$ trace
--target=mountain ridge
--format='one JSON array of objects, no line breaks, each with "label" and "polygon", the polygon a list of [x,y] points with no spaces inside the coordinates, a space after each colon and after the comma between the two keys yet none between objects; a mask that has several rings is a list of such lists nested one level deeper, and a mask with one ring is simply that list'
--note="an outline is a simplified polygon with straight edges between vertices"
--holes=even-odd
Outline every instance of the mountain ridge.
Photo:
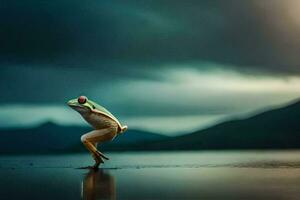
[{"label": "mountain ridge", "polygon": [[[123,134],[118,135],[112,142],[103,143],[99,149],[109,151],[127,151],[150,150],[208,150],[231,149],[285,149],[300,148],[300,101],[296,101],[284,106],[278,107],[244,118],[236,119],[225,121],[207,128],[183,135],[171,137],[145,131],[130,129]],[[64,126],[58,125],[52,122],[48,122],[34,128],[0,130],[1,139],[0,142],[0,153],[63,153],[86,152],[80,141],[80,136],[92,130],[90,127],[76,126]]]},{"label": "mountain ridge", "polygon": [[286,106],[279,107],[242,119],[235,119],[222,122],[205,129],[196,131],[186,135],[179,136],[175,138],[171,138],[165,142],[158,142],[148,147],[153,150],[157,149],[180,150],[217,149],[274,149],[281,148],[285,149],[292,148],[300,148],[300,124],[298,119],[300,119],[300,101],[296,101]]}]

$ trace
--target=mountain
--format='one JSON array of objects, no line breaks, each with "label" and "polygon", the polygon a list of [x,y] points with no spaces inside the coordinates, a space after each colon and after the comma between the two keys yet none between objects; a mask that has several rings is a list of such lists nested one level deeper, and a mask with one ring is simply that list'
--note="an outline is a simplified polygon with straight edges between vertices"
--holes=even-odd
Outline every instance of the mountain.
[{"label": "mountain", "polygon": [[[61,126],[51,122],[47,122],[37,127],[32,128],[16,129],[4,129],[0,130],[0,153],[13,153],[17,154],[34,153],[64,153],[86,151],[81,143],[80,136],[92,130],[92,128],[80,126]],[[144,143],[167,139],[169,137],[162,135],[148,132],[144,131],[134,130],[129,129],[129,130],[115,138],[113,141],[107,142],[101,145],[101,149],[106,150],[111,150],[124,149],[124,147],[138,143]]]},{"label": "mountain", "polygon": [[[158,134],[137,130],[129,130],[115,138],[113,141],[105,143],[101,145],[101,150],[117,151],[136,150],[188,150],[211,149],[279,149],[300,148],[300,101],[287,106],[266,111],[248,118],[232,120],[224,122],[203,130],[197,131],[193,133],[175,137],[170,137]],[[88,132],[93,129],[87,127],[75,126],[62,126],[49,122],[37,127],[25,129],[12,129],[0,130],[0,153],[16,153],[20,154],[29,153],[66,153],[86,151],[80,141],[81,135]]]},{"label": "mountain", "polygon": [[270,110],[245,119],[237,119],[224,122],[203,130],[197,131],[193,133],[168,139],[168,140],[160,142],[155,142],[151,144],[140,146],[136,146],[137,149],[168,150],[179,150],[184,149],[184,150],[207,149],[279,149],[300,148],[300,102],[298,101],[287,106]]}]

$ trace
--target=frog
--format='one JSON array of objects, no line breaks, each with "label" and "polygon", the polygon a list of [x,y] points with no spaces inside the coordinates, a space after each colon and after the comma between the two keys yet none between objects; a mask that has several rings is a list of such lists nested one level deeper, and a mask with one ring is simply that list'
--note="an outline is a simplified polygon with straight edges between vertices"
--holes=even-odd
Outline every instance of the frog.
[{"label": "frog", "polygon": [[124,133],[128,129],[128,125],[122,125],[116,117],[104,107],[89,99],[85,96],[80,96],[77,98],[72,99],[67,102],[68,106],[79,113],[82,117],[94,130],[91,131],[82,135],[80,139],[82,143],[92,156],[95,162],[93,166],[84,167],[88,168],[99,169],[100,164],[104,163],[104,160],[109,160],[109,158],[99,150],[98,151],[97,145],[104,142],[111,141],[119,134]]}]

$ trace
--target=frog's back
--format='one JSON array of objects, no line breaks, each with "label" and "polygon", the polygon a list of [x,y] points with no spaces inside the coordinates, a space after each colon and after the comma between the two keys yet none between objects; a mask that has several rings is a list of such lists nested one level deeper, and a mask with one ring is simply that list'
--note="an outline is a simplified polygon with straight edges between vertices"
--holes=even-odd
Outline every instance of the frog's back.
[{"label": "frog's back", "polygon": [[90,100],[88,101],[91,101],[93,105],[94,105],[96,109],[99,113],[107,116],[115,121],[119,126],[121,130],[122,128],[122,127],[120,123],[116,117],[105,108],[102,106],[98,104],[97,103]]},{"label": "frog's back", "polygon": [[91,101],[93,105],[94,105],[96,109],[103,113],[107,115],[109,115],[109,117],[115,118],[112,113],[110,113],[107,109],[100,105],[95,102],[94,102],[90,100],[88,101]]}]

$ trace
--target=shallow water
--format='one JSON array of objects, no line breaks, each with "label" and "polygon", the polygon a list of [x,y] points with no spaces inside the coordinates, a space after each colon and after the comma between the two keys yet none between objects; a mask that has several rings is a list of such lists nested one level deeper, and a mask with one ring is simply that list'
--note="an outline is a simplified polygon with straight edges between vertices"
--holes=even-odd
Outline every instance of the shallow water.
[{"label": "shallow water", "polygon": [[104,164],[99,171],[76,169],[79,167],[92,165],[92,158],[87,154],[30,156],[0,156],[0,199],[87,199],[300,199],[300,151],[194,151],[192,152],[140,152],[110,153],[106,154],[112,159]]}]

